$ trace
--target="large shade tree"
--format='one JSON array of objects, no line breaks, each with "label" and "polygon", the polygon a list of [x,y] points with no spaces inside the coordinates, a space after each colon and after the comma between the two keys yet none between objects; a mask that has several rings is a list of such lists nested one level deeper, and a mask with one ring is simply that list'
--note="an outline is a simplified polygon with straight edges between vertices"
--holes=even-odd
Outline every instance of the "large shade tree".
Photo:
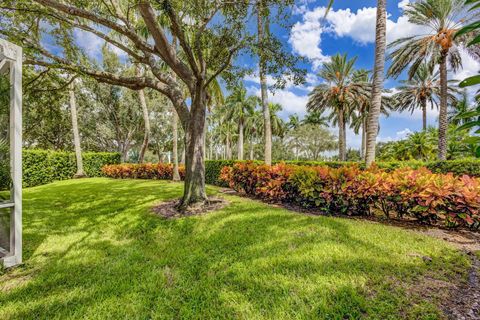
[{"label": "large shade tree", "polygon": [[[256,42],[254,34],[250,34],[247,27],[252,5],[248,2],[210,1],[195,0],[189,1],[166,0],[160,1],[131,1],[127,0],[103,1],[78,1],[38,0],[28,1],[8,0],[3,2],[2,17],[0,28],[2,34],[25,48],[26,58],[25,63],[47,68],[58,68],[95,78],[99,81],[136,90],[150,88],[163,94],[171,100],[185,132],[186,158],[186,170],[184,194],[179,206],[182,210],[193,204],[207,200],[205,189],[204,144],[206,107],[209,99],[208,86],[221,74],[228,80],[237,69],[233,62],[241,50]],[[107,72],[88,62],[78,49],[72,36],[75,29],[92,34],[126,54],[131,61],[142,65],[146,72],[142,75],[130,75]],[[55,39],[53,44],[61,50],[51,50],[52,44],[44,45],[51,35]],[[172,36],[178,40],[178,50],[174,50]],[[274,53],[279,48],[271,48]],[[264,48],[270,44],[263,43]]]},{"label": "large shade tree", "polygon": [[388,74],[397,77],[409,66],[408,76],[412,79],[418,69],[426,60],[433,66],[438,66],[440,75],[440,106],[438,134],[438,158],[445,161],[447,157],[448,101],[448,65],[454,72],[462,66],[461,49],[467,50],[475,58],[480,59],[480,51],[478,45],[465,48],[464,44],[475,34],[466,34],[459,37],[454,36],[461,26],[469,23],[480,14],[480,9],[470,10],[473,5],[465,5],[465,0],[419,0],[408,5],[403,13],[408,17],[410,22],[421,26],[425,29],[425,33],[403,38],[393,42],[389,45],[392,62]]}]

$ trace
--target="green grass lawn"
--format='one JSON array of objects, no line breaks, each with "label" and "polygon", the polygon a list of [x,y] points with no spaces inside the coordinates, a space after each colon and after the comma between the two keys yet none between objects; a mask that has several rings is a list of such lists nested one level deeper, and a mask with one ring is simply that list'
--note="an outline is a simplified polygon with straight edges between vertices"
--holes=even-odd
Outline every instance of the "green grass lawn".
[{"label": "green grass lawn", "polygon": [[[230,206],[203,216],[166,220],[152,214],[150,209],[155,203],[181,196],[182,184],[157,181],[112,180],[98,178],[59,182],[24,190],[24,266],[0,273],[0,319],[265,319],[423,319],[442,318],[438,304],[443,291],[429,284],[447,284],[463,278],[469,263],[467,258],[442,241],[397,228],[368,222],[337,218],[307,216],[229,195]],[[432,263],[425,262],[418,255],[431,256]],[[210,194],[218,189],[210,188]]]}]

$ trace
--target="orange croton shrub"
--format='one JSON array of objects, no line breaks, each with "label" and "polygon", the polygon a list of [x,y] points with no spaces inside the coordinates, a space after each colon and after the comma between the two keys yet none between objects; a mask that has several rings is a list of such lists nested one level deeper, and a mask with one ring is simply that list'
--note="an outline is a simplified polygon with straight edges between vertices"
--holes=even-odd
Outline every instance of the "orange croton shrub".
[{"label": "orange croton shrub", "polygon": [[456,177],[452,174],[435,174],[425,168],[415,170],[404,168],[388,172],[374,167],[368,170],[362,170],[356,166],[348,166],[337,168],[288,165],[282,163],[273,166],[259,165],[249,162],[243,162],[222,169],[221,178],[236,190],[269,201],[294,203],[304,207],[314,207],[328,214],[371,215],[381,212],[387,216],[420,221],[429,224],[443,223],[447,226],[467,226],[473,228],[480,228],[480,180],[469,176]]},{"label": "orange croton shrub", "polygon": [[[150,163],[144,164],[129,164],[107,165],[102,168],[102,172],[105,176],[113,178],[120,178],[125,179],[129,178],[134,179],[150,179],[169,180],[173,179],[173,164],[168,164],[158,163],[154,164]],[[179,171],[182,181],[185,175],[185,171],[183,166],[179,166]]]}]

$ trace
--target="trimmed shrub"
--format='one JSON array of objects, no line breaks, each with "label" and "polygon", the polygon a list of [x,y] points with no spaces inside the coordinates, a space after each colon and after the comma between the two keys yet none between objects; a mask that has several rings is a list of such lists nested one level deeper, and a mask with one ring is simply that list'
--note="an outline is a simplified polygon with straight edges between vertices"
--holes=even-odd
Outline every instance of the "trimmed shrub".
[{"label": "trimmed shrub", "polygon": [[249,162],[236,164],[232,167],[223,167],[220,178],[237,191],[269,201],[294,203],[307,208],[315,207],[327,214],[370,215],[382,212],[388,218],[392,217],[414,219],[425,224],[443,224],[450,227],[465,226],[473,228],[480,228],[480,180],[466,175],[459,177],[452,174],[436,174],[425,168],[416,169],[402,168],[389,171],[375,167],[368,170],[362,170],[357,165],[334,168],[326,166],[305,166],[278,164],[273,166],[257,165]]},{"label": "trimmed shrub", "polygon": [[[464,160],[440,161],[429,162],[415,161],[417,160],[407,161],[400,161],[380,162],[376,163],[377,167],[388,172],[398,169],[403,168],[419,169],[423,167],[426,167],[435,173],[443,173],[445,174],[451,172],[455,175],[460,176],[464,174],[475,177],[480,177],[480,159],[466,159]],[[248,161],[226,160],[205,160],[206,174],[206,183],[225,187],[228,185],[219,178],[220,173],[222,168],[226,166],[230,167],[237,163],[247,162]],[[365,169],[365,164],[363,163],[350,162],[320,161],[286,161],[284,162],[276,162],[273,164],[283,163],[291,165],[306,166],[327,166],[333,168],[356,166],[361,169]],[[262,161],[253,161],[257,164],[262,164]]]},{"label": "trimmed shrub", "polygon": [[[169,180],[173,180],[173,164],[167,164],[159,163],[155,164],[149,163],[144,164],[125,164],[107,165],[102,168],[103,175],[109,177],[113,178],[128,179],[148,179]],[[179,173],[182,180],[184,179],[185,175],[185,170],[183,166],[179,166]]]},{"label": "trimmed shrub", "polygon": [[[40,185],[52,182],[58,180],[63,180],[70,179],[76,174],[76,161],[75,154],[71,152],[61,152],[46,150],[23,150],[23,186],[28,187]],[[83,163],[86,174],[90,177],[95,177],[102,176],[101,168],[105,165],[119,163],[120,161],[120,154],[116,153],[106,153],[85,152],[83,155]]]}]

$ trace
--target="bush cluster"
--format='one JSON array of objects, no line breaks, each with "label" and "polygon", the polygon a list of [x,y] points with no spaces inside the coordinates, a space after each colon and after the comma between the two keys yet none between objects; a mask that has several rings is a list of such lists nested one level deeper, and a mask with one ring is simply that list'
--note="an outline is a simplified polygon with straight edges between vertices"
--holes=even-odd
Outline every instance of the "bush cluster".
[{"label": "bush cluster", "polygon": [[341,214],[365,216],[382,213],[389,218],[394,216],[401,219],[415,220],[428,224],[443,224],[450,227],[464,226],[475,228],[480,227],[480,180],[466,175],[456,177],[452,174],[436,174],[425,168],[416,169],[402,168],[389,171],[375,167],[365,171],[355,165],[333,168],[326,166],[300,166],[281,163],[271,166],[259,165],[248,162],[242,162],[222,169],[221,178],[237,191],[269,201],[292,203],[308,208],[316,208],[327,214]]},{"label": "bush cluster", "polygon": [[[46,150],[23,150],[23,186],[28,187],[40,185],[59,180],[71,179],[76,174],[76,160],[74,152],[61,152]],[[82,154],[85,173],[90,177],[97,177],[102,175],[101,169],[104,165],[120,163],[120,154],[116,153],[97,152],[86,152]]]},{"label": "bush cluster", "polygon": [[[144,164],[127,164],[107,165],[102,168],[102,172],[105,176],[113,178],[128,179],[148,179],[169,180],[173,180],[173,164],[167,164],[159,163],[155,164],[149,163]],[[183,166],[179,166],[179,173],[182,180],[184,179],[185,175],[185,170]]]}]

